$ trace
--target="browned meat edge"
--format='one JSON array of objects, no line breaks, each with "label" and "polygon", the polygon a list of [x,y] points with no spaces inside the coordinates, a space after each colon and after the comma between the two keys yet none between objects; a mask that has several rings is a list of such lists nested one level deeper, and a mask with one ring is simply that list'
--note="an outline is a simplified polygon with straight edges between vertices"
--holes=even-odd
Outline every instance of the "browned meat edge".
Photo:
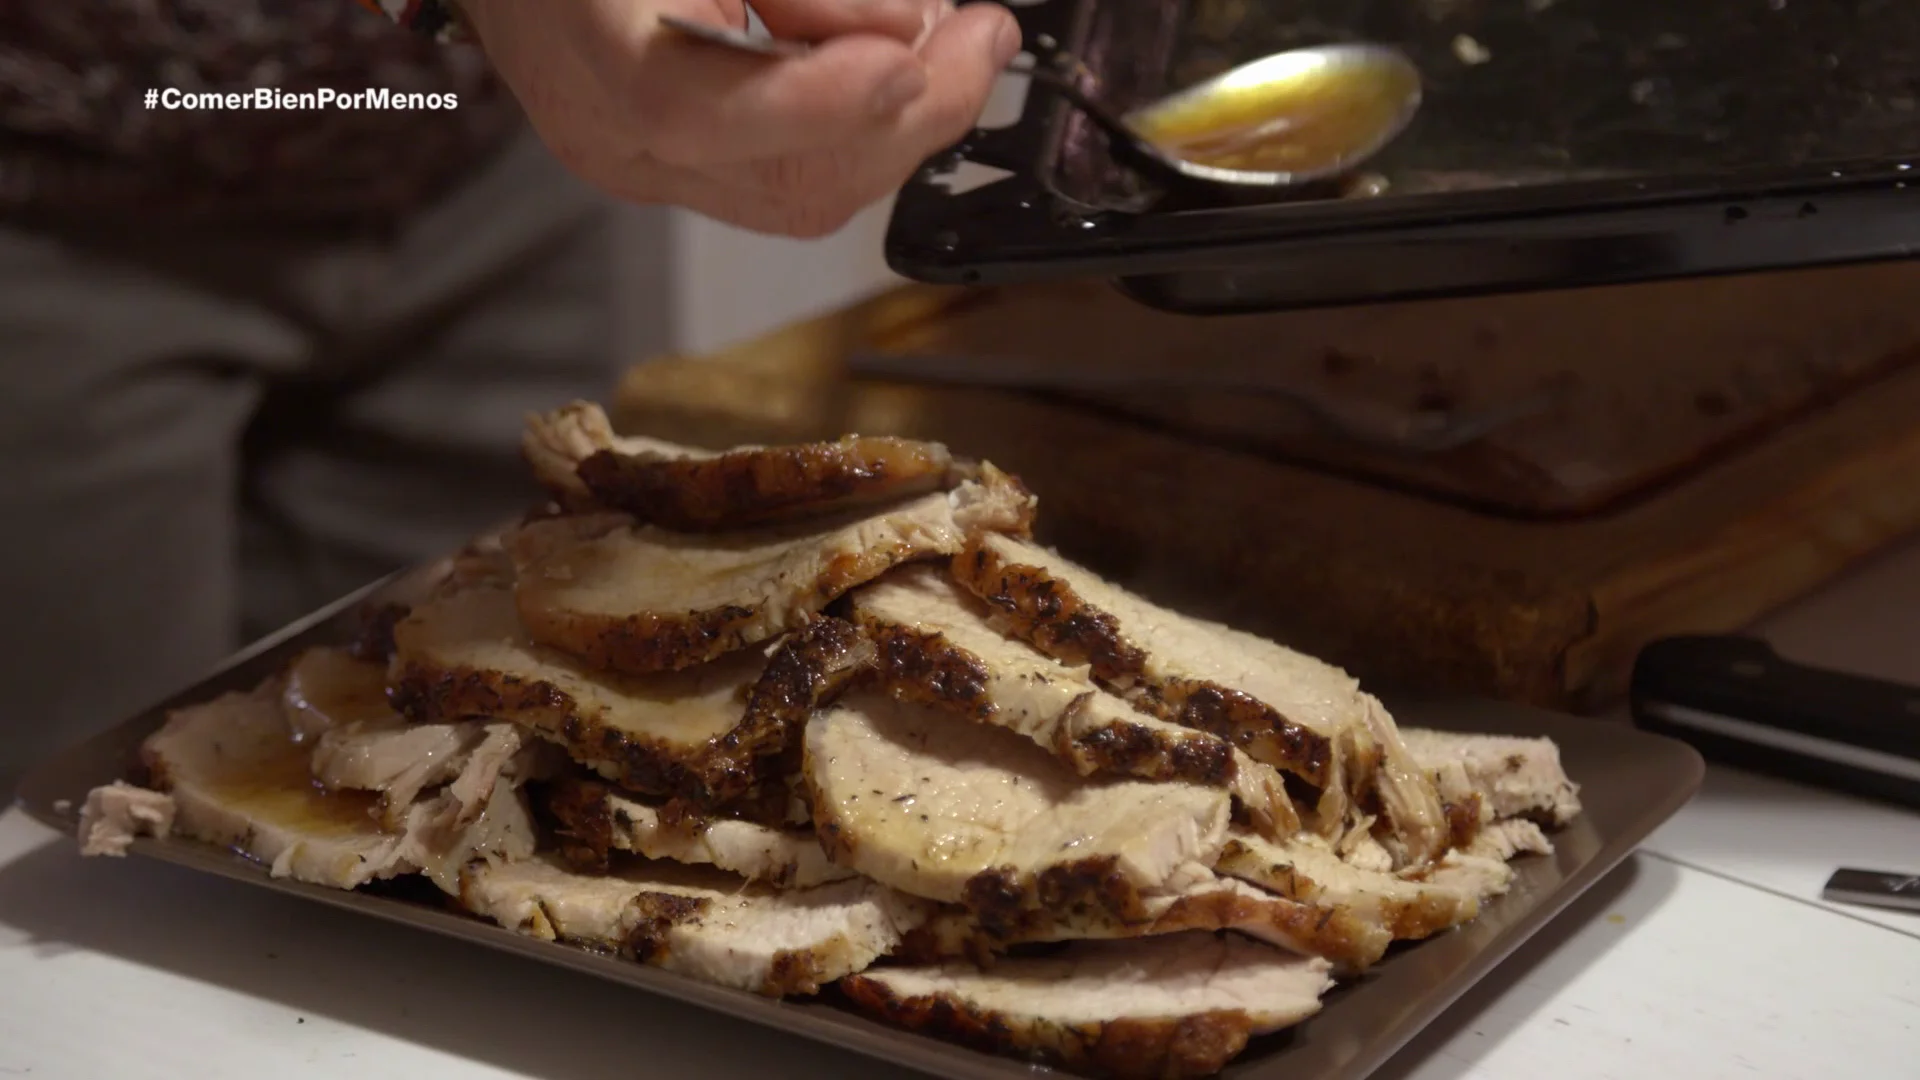
[{"label": "browned meat edge", "polygon": [[1448,822],[1450,847],[1462,849],[1469,847],[1478,836],[1482,828],[1480,817],[1483,802],[1479,793],[1471,793],[1459,803],[1442,802],[1442,808]]},{"label": "browned meat edge", "polygon": [[749,693],[741,724],[700,752],[666,746],[631,732],[608,728],[579,713],[576,701],[552,683],[468,668],[439,669],[420,665],[404,666],[389,692],[395,708],[416,722],[486,716],[507,718],[553,735],[578,758],[614,765],[619,785],[637,794],[681,800],[700,810],[736,809],[758,821],[773,810],[757,803],[784,804],[784,772],[775,772],[775,765],[797,767],[798,743],[808,711],[842,689],[871,657],[870,647],[854,627],[843,620],[822,618],[779,648]]},{"label": "browned meat edge", "polygon": [[952,560],[952,571],[959,582],[1009,621],[1014,631],[1047,654],[1069,664],[1089,664],[1096,678],[1110,685],[1139,708],[1168,721],[1215,734],[1259,760],[1322,790],[1329,780],[1333,752],[1330,740],[1285,717],[1272,707],[1240,691],[1201,680],[1146,678],[1147,655],[1127,639],[1114,616],[1086,602],[1068,585],[1041,568],[1005,561],[977,539]]},{"label": "browned meat edge", "polygon": [[[536,806],[545,812],[556,852],[572,869],[582,873],[606,873],[620,849],[614,841],[615,830],[631,831],[633,824],[623,813],[610,807],[607,799],[615,793],[656,807],[663,826],[692,834],[720,816],[675,798],[662,804],[634,792],[624,792],[590,774],[575,773],[545,784]],[[728,806],[726,816],[778,829],[789,828],[787,814],[791,793],[786,782],[758,786],[748,797]]]},{"label": "browned meat edge", "polygon": [[[1180,932],[1236,930],[1264,940],[1285,942],[1286,949],[1330,960],[1342,978],[1361,974],[1378,962],[1396,938],[1383,927],[1371,925],[1347,910],[1314,906],[1286,896],[1258,899],[1223,889],[1180,898],[1157,916],[1129,926],[1132,937],[1167,935]],[[907,933],[899,956],[907,962],[933,963],[960,957],[982,966],[1014,946],[1035,942],[1075,939],[1070,920],[1059,920],[1045,911],[1028,913],[1021,928],[996,934],[981,932],[958,939],[941,933],[937,919]],[[1264,928],[1270,938],[1251,933]]]},{"label": "browned meat edge", "polygon": [[702,788],[686,795],[699,805],[718,806],[743,798],[754,788],[778,781],[797,770],[801,736],[810,713],[830,703],[858,676],[872,667],[875,646],[852,623],[824,616],[790,638],[776,651],[750,693],[741,723],[718,739],[693,769]]},{"label": "browned meat edge", "polygon": [[671,614],[650,612],[625,616],[556,612],[526,603],[515,604],[524,628],[532,639],[570,654],[595,668],[641,675],[692,667],[793,630],[851,589],[923,554],[905,543],[877,546],[837,556],[794,604],[795,623],[771,627],[755,626],[758,609],[740,604]]},{"label": "browned meat edge", "polygon": [[388,695],[396,709],[416,722],[453,721],[479,716],[507,718],[555,737],[574,754],[611,764],[620,772],[619,784],[636,792],[668,797],[697,786],[686,751],[601,725],[579,713],[576,701],[550,682],[464,667],[441,669],[408,664],[395,679]]},{"label": "browned meat edge", "polygon": [[402,604],[389,602],[370,606],[360,612],[354,635],[345,648],[352,658],[365,662],[384,663],[390,660],[396,651],[394,628],[409,615],[411,608]]},{"label": "browned meat edge", "polygon": [[838,983],[852,1003],[879,1019],[906,1029],[946,1038],[991,1053],[1021,1058],[1113,1080],[1166,1080],[1213,1075],[1243,1051],[1254,1026],[1253,1018],[1241,1010],[1211,1012],[1179,1019],[1130,1019],[1074,1025],[1038,1020],[1013,1026],[1000,1016],[976,1010],[965,1001],[946,994],[899,998],[877,981],[855,974]]},{"label": "browned meat edge", "polygon": [[594,498],[604,506],[630,514],[640,522],[683,532],[702,532],[760,526],[928,492],[948,482],[953,458],[943,445],[889,437],[849,436],[841,440],[728,452],[715,458],[659,460],[602,449],[583,460],[575,472]]},{"label": "browned meat edge", "polygon": [[[876,646],[878,678],[886,692],[901,701],[928,705],[986,723],[996,710],[985,691],[990,675],[985,661],[936,632],[921,632],[856,615],[856,620]],[[1190,739],[1168,744],[1139,729],[1117,724],[1089,733],[1067,746],[1048,747],[1076,764],[1083,760],[1092,763],[1098,775],[1135,777],[1155,781],[1184,781],[1213,786],[1225,786],[1234,778],[1234,757],[1226,743]]]}]

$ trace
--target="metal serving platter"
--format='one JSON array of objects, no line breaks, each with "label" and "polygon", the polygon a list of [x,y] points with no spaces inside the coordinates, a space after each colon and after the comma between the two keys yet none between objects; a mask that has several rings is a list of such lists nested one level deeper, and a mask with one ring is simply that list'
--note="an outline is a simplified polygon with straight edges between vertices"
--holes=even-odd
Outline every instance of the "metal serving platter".
[{"label": "metal serving platter", "polygon": [[[1518,861],[1515,885],[1472,924],[1419,944],[1400,947],[1367,976],[1332,993],[1320,1014],[1294,1030],[1257,1040],[1220,1075],[1239,1080],[1361,1080],[1575,899],[1633,852],[1639,843],[1690,799],[1704,778],[1699,754],[1681,742],[1616,725],[1494,703],[1387,696],[1403,724],[1483,733],[1550,736],[1560,745],[1566,770],[1582,787],[1584,815],[1555,837],[1556,854]],[[1044,1076],[1048,1071],[873,1023],[837,1004],[831,992],[816,1001],[775,1001],[568,946],[531,939],[431,903],[362,891],[348,892],[273,879],[261,864],[214,846],[178,839],[136,841],[133,853],[540,960],[938,1076],[960,1080]],[[79,808],[91,788],[128,776],[142,741],[161,724],[168,710],[257,684],[304,647],[346,640],[364,603],[407,602],[443,571],[430,567],[368,587],[238,654],[214,675],[118,726],[64,751],[32,772],[19,789],[18,803],[27,814],[70,835],[76,832]]]}]

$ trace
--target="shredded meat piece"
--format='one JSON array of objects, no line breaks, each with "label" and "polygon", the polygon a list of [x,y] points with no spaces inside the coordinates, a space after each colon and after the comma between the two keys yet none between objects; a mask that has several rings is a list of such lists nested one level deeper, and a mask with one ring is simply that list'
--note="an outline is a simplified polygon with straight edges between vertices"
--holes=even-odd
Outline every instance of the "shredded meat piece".
[{"label": "shredded meat piece", "polygon": [[82,855],[124,857],[133,840],[142,836],[165,838],[171,830],[176,810],[173,799],[166,794],[118,781],[90,791],[81,811],[79,830]]}]

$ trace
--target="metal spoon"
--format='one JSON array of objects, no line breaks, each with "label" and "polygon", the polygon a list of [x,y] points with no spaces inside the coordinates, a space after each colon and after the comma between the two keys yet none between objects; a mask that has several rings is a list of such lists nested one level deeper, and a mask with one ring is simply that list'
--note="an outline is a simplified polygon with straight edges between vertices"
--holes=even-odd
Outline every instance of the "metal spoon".
[{"label": "metal spoon", "polygon": [[[1165,179],[1247,188],[1283,188],[1327,179],[1350,171],[1379,152],[1409,126],[1422,101],[1420,73],[1401,51],[1372,44],[1337,44],[1290,50],[1256,60],[1121,115],[1096,101],[1082,86],[1086,68],[1066,53],[1057,54],[1051,63],[1009,68],[1072,104],[1109,137],[1116,153],[1129,164]],[[813,46],[662,15],[661,24],[683,35],[734,49],[774,57],[804,56]]]}]

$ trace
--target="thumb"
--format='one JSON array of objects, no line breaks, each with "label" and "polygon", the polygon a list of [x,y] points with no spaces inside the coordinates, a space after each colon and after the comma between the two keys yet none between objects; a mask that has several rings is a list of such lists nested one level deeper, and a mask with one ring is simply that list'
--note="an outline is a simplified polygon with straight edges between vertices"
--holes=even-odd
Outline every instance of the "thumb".
[{"label": "thumb", "polygon": [[942,0],[756,0],[752,5],[773,36],[815,43],[850,34],[869,34],[885,36],[910,44],[918,42],[946,10]]}]

